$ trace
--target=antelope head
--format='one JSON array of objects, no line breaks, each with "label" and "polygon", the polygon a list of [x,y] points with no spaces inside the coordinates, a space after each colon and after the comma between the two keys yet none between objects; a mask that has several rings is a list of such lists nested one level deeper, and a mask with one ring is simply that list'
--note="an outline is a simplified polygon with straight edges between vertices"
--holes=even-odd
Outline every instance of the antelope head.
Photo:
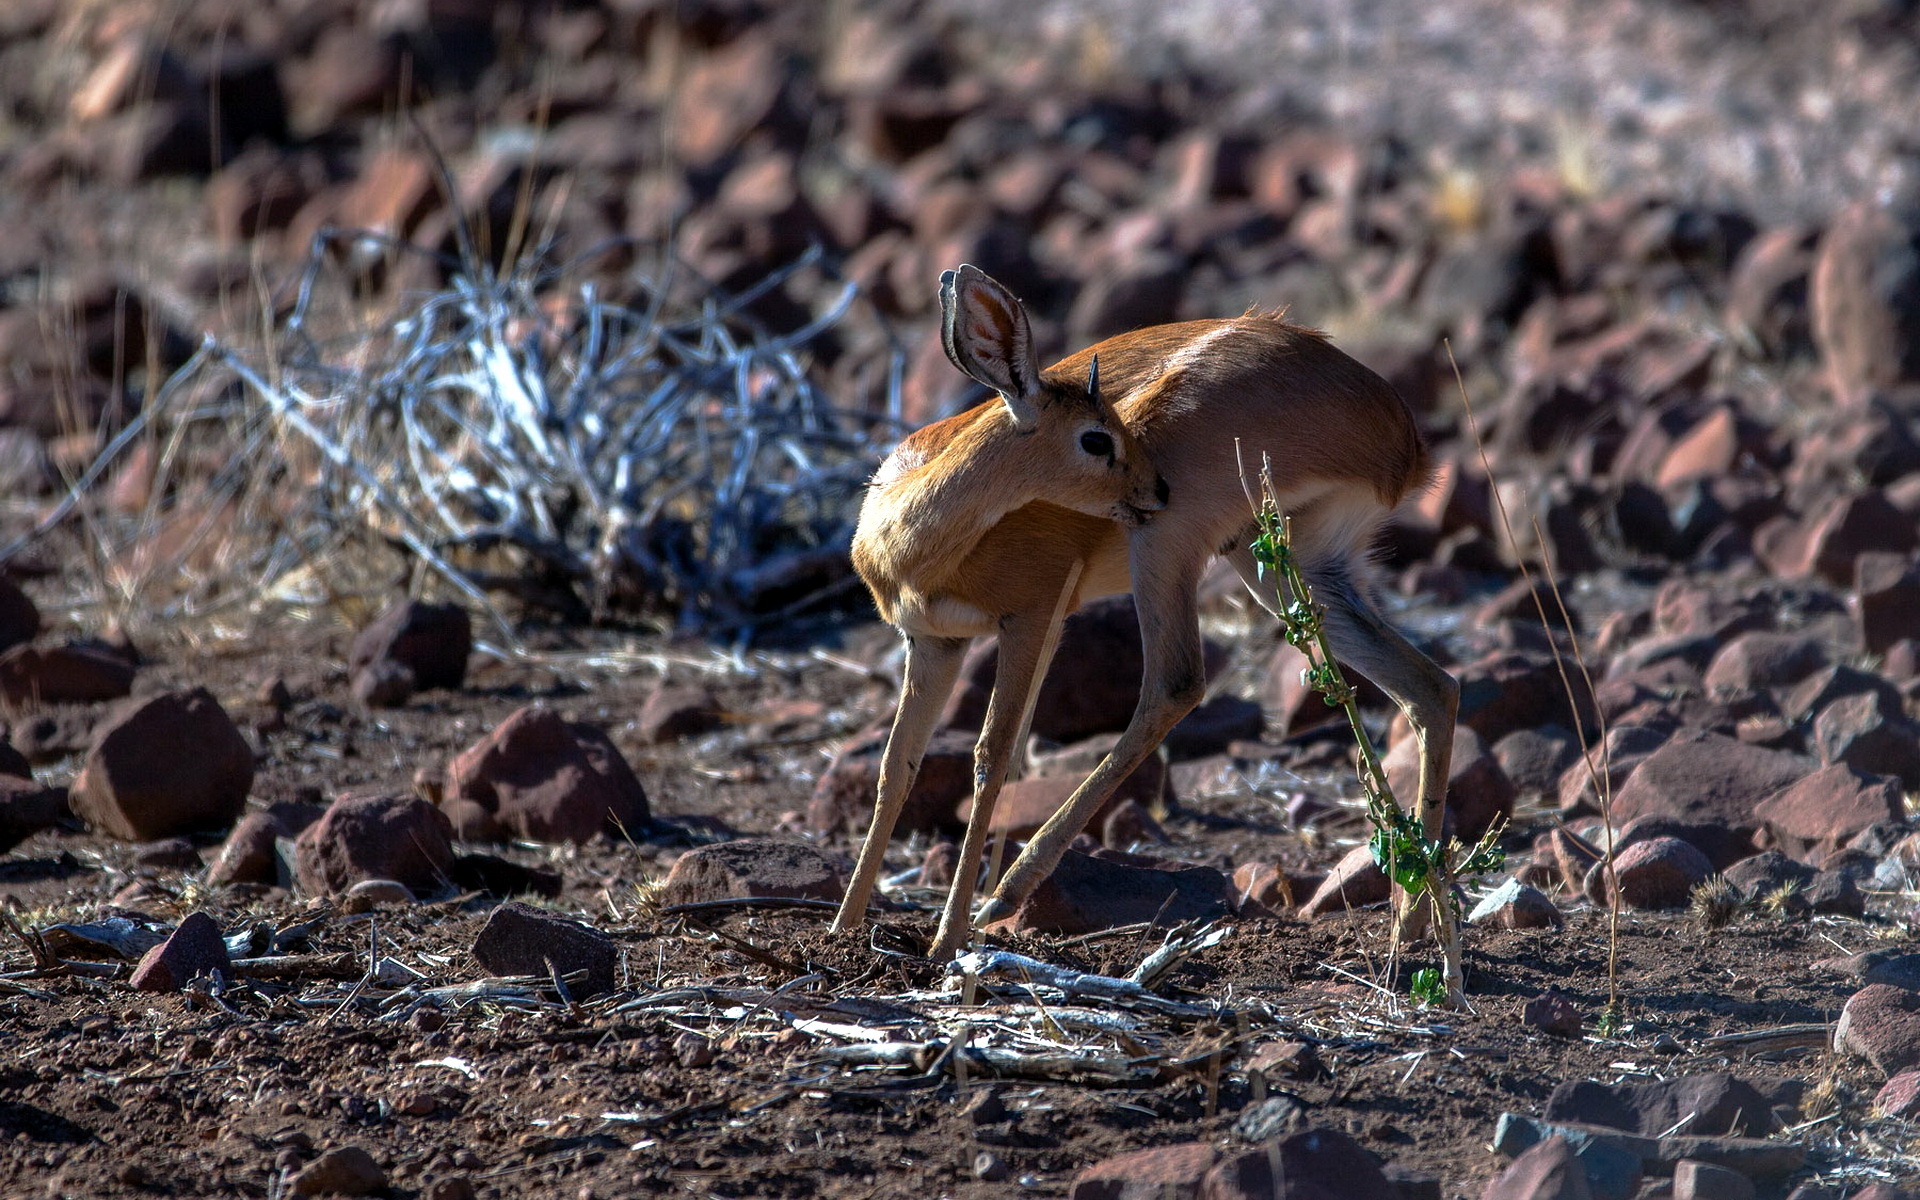
[{"label": "antelope head", "polygon": [[974,266],[966,265],[942,274],[943,341],[948,357],[960,371],[999,394],[1024,478],[1033,485],[1034,498],[1136,527],[1167,505],[1167,486],[1100,389],[1097,356],[1083,381],[1044,377],[1034,357],[1028,316],[1019,300],[1004,286]]}]

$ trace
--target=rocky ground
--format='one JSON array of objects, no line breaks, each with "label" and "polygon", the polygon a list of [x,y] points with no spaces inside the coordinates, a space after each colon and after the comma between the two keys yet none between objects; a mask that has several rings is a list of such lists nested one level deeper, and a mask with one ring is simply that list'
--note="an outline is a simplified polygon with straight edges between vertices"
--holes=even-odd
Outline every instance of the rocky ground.
[{"label": "rocky ground", "polygon": [[[0,11],[0,699],[0,896],[0,1191],[8,1195],[911,1195],[1888,1198],[1920,1181],[1920,952],[1911,953],[1920,846],[1907,811],[1920,774],[1920,228],[1905,181],[1915,20],[1905,5],[1652,4],[1263,6],[1185,22],[1148,6],[676,3],[21,3]],[[755,338],[802,328],[848,279],[863,297],[800,364],[822,392],[884,432],[972,401],[929,333],[939,270],[975,261],[1028,300],[1044,355],[1141,324],[1283,305],[1391,380],[1423,420],[1438,470],[1380,547],[1383,606],[1463,684],[1449,801],[1463,835],[1505,820],[1506,870],[1471,886],[1466,1013],[1417,1006],[1390,948],[1344,735],[1299,683],[1299,657],[1223,578],[1203,584],[1212,689],[1032,903],[956,971],[922,957],[952,861],[992,657],[977,652],[921,772],[870,930],[837,938],[826,927],[869,804],[899,651],[827,554],[726,610],[644,574],[606,583],[512,551],[458,560],[493,585],[487,610],[408,558],[390,514],[293,501],[321,468],[282,443],[263,453],[219,386],[167,410],[161,385],[204,339],[272,363],[306,267],[346,282],[315,336],[352,347],[478,270],[560,262],[628,238],[565,271],[566,286],[643,308],[642,250],[667,238],[703,296],[741,293],[814,245],[821,260],[742,307]],[[1074,618],[1036,713],[1034,771],[1004,796],[995,828],[1015,840],[1039,824],[1125,723],[1138,688],[1138,625],[1125,601]],[[1399,722],[1376,694],[1363,707],[1402,791],[1413,763]],[[586,309],[529,269],[530,320],[571,331]],[[312,550],[296,562],[248,549],[276,537]]]}]

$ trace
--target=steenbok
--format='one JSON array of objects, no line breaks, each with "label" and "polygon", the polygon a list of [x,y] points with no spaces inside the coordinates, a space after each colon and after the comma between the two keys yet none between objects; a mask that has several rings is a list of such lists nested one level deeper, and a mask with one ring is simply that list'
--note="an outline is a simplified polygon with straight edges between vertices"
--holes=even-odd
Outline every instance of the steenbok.
[{"label": "steenbok", "polygon": [[978,916],[984,922],[1006,916],[1053,870],[1069,843],[1116,788],[1202,698],[1205,684],[1195,589],[1212,558],[1226,557],[1266,609],[1280,609],[1277,581],[1260,578],[1249,548],[1257,530],[1238,464],[1269,462],[1277,501],[1292,523],[1292,545],[1340,660],[1378,684],[1407,715],[1419,744],[1418,813],[1427,838],[1440,837],[1458,694],[1457,682],[1378,616],[1356,582],[1356,567],[1385,517],[1426,479],[1426,453],[1411,412],[1388,384],[1315,333],[1263,314],[1156,326],[1113,337],[1042,370],[1033,355],[1026,310],[1004,286],[970,265],[942,275],[943,338],[949,359],[999,398],[919,430],[899,444],[871,481],[853,543],[853,561],[883,614],[907,639],[903,688],[882,761],[875,813],[834,928],[851,929],[863,920],[892,830],[972,638],[998,635],[998,672],[976,752],[972,814],[932,953],[947,959],[968,942],[972,899],[994,803],[1026,736],[1033,706],[1065,618],[1089,599],[1132,591],[1140,619],[1145,665],[1139,704],[1116,746],[1019,854]]}]

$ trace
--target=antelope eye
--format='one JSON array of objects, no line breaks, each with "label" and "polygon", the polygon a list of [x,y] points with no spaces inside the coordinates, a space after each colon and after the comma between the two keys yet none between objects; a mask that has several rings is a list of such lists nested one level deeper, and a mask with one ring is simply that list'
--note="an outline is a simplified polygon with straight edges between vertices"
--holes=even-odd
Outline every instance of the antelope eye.
[{"label": "antelope eye", "polygon": [[1096,457],[1111,458],[1114,453],[1114,443],[1110,434],[1102,431],[1095,430],[1084,433],[1080,439],[1080,447],[1088,454]]}]

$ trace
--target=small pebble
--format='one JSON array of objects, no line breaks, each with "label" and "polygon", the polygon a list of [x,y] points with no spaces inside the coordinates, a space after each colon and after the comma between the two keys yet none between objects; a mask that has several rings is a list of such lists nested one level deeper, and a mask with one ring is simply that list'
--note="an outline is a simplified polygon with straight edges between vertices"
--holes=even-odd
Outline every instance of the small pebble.
[{"label": "small pebble", "polygon": [[987,1182],[995,1182],[1005,1179],[1008,1173],[1007,1163],[1000,1156],[991,1151],[983,1150],[976,1154],[973,1164],[973,1174],[976,1179]]}]

